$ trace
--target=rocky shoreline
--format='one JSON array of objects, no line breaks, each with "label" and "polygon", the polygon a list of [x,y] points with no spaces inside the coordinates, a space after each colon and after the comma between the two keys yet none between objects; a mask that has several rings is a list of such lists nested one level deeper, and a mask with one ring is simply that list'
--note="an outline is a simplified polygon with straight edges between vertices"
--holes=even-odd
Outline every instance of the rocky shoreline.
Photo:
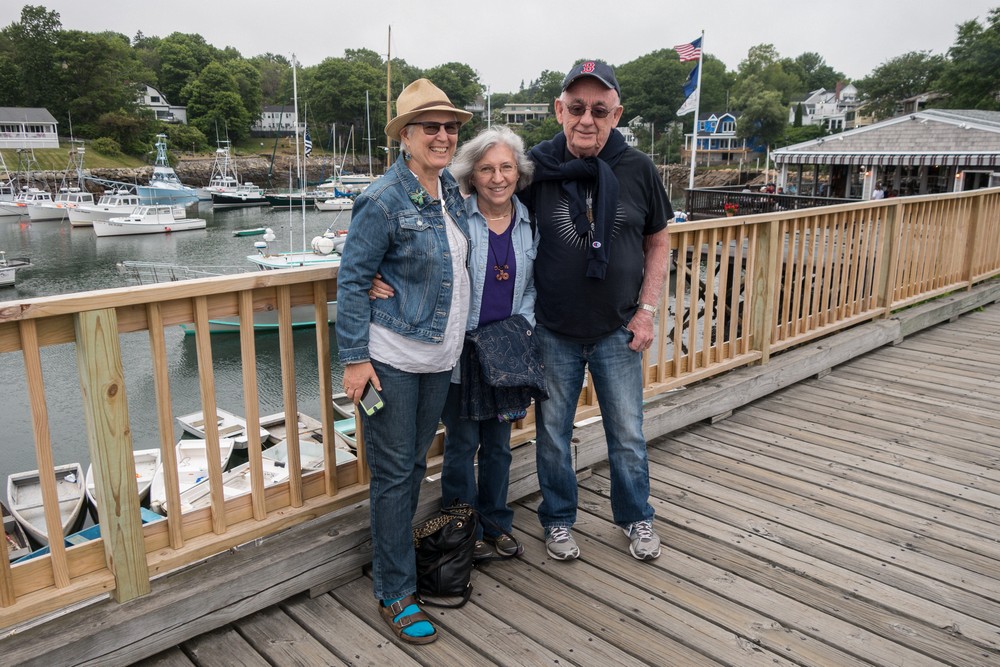
[{"label": "rocky shoreline", "polygon": [[[236,165],[241,181],[250,181],[265,188],[288,189],[290,176],[295,170],[295,156],[276,155],[273,164],[269,155],[239,156],[230,158]],[[188,156],[179,158],[173,167],[183,183],[196,187],[208,185],[215,156],[195,157]],[[695,186],[699,188],[714,187],[738,184],[749,178],[750,185],[763,183],[763,175],[754,172],[748,173],[733,169],[714,169],[696,174]],[[95,178],[128,183],[147,183],[153,171],[152,165],[139,168],[117,168],[87,169],[88,173]],[[334,156],[322,156],[318,158],[310,158],[307,163],[307,179],[309,183],[320,183],[333,174]],[[665,173],[665,181],[672,192],[683,192],[687,187],[690,167],[682,165],[670,165],[658,168]],[[33,173],[35,187],[46,187],[51,190],[58,188],[63,179],[63,171],[46,171]],[[353,164],[348,160],[347,169],[356,172],[367,172],[367,164]],[[96,194],[102,191],[100,185],[91,182],[87,187]],[[375,167],[376,173],[382,173],[381,164]]]}]

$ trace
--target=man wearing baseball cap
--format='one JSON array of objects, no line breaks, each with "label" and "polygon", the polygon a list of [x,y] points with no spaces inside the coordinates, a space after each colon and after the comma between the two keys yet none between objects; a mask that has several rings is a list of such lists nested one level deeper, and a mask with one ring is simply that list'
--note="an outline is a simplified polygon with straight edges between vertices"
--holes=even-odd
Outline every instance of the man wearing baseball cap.
[{"label": "man wearing baseball cap", "polygon": [[614,520],[628,537],[630,554],[641,561],[659,557],[661,543],[653,528],[653,510],[649,503],[648,459],[642,428],[643,371],[642,354],[653,342],[655,317],[668,270],[669,244],[666,227],[673,213],[655,166],[647,155],[629,147],[615,127],[622,115],[621,88],[610,65],[591,59],[576,64],[564,78],[561,95],[555,100],[555,113],[563,131],[529,152],[536,164],[535,179],[522,198],[535,217],[540,239],[535,265],[537,338],[542,348],[549,399],[537,404],[537,468],[543,500],[537,513],[545,532],[547,552],[555,560],[573,560],[581,554],[571,531],[577,516],[577,489],[570,444],[577,402],[588,366],[603,417],[611,473],[611,500]]}]

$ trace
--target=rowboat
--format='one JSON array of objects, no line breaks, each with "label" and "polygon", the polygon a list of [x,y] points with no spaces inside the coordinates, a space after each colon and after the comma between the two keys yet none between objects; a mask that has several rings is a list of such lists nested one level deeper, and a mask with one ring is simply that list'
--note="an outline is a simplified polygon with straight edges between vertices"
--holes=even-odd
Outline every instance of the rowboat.
[{"label": "rowboat", "polygon": [[[250,462],[245,462],[222,474],[223,495],[225,500],[249,493],[251,489],[251,477]],[[180,496],[182,513],[209,506],[211,502],[211,487],[207,479],[182,492]],[[288,479],[287,466],[276,464],[273,460],[263,459],[263,471],[264,487],[273,486]]]},{"label": "rowboat", "polygon": [[[218,432],[220,437],[233,438],[236,449],[245,449],[247,445],[247,423],[245,419],[222,409],[216,408]],[[204,423],[205,423],[203,410],[190,414],[177,417],[177,421],[184,431],[197,438],[205,438]],[[262,444],[268,441],[269,433],[265,428],[260,427],[259,434]]]},{"label": "rowboat", "polygon": [[[314,418],[299,412],[296,427],[299,438],[299,443],[303,469],[307,468],[315,457],[319,459],[319,468],[323,463],[323,448],[322,423]],[[287,430],[288,426],[283,413],[276,414],[261,418],[261,425],[269,431],[271,441],[278,444],[263,450],[262,456],[282,463],[287,462]],[[355,424],[354,417],[334,421],[334,437],[338,464],[355,459],[352,452],[356,449],[354,436]]]},{"label": "rowboat", "polygon": [[353,419],[355,416],[355,405],[347,396],[345,392],[334,393],[332,398],[333,402],[333,409],[340,419]]},{"label": "rowboat", "polygon": [[[205,439],[181,439],[176,446],[176,454],[179,488],[181,492],[185,491],[208,477],[208,464],[206,443]],[[164,467],[161,465],[154,475],[149,492],[150,508],[160,514],[166,514],[166,492]],[[230,438],[220,438],[219,443],[221,468],[225,469],[231,456],[234,446],[234,441]]]},{"label": "rowboat", "polygon": [[[92,541],[101,537],[101,528],[99,524],[95,524],[84,529],[64,537],[64,546],[68,548]],[[157,521],[164,520],[163,516],[140,506],[140,518],[143,525]],[[48,554],[50,551],[50,546],[46,546],[26,554],[19,558],[18,562],[22,562]]]},{"label": "rowboat", "polygon": [[32,264],[29,258],[25,257],[7,258],[5,252],[0,249],[0,287],[11,286],[16,283],[16,274],[19,269],[30,268]]},{"label": "rowboat", "polygon": [[[145,501],[148,497],[153,478],[161,463],[161,453],[159,448],[135,450],[133,454],[135,466],[137,489],[140,502]],[[86,494],[91,517],[96,523],[97,519],[97,502],[94,494],[95,488],[93,466],[92,464],[87,468],[86,479]]]},{"label": "rowboat", "polygon": [[242,237],[259,235],[263,235],[268,229],[264,227],[257,227],[253,228],[238,229],[233,230],[232,235],[235,237]]},{"label": "rowboat", "polygon": [[[300,439],[299,444],[300,463],[303,473],[315,470],[323,469],[325,461],[325,451],[322,443],[309,439]],[[288,463],[288,449],[287,440],[283,440],[277,444],[263,451],[261,457],[285,469]],[[356,455],[344,448],[335,447],[334,452],[337,465],[356,461]]]},{"label": "rowboat", "polygon": [[2,510],[2,520],[4,529],[8,560],[14,561],[30,553],[31,547],[24,529],[12,515],[5,504],[0,503],[0,510]]},{"label": "rowboat", "polygon": [[[29,537],[42,547],[49,543],[42,498],[42,484],[38,470],[9,474],[7,489],[7,500],[10,511],[25,530]],[[61,527],[63,536],[79,530],[85,517],[83,510],[85,499],[84,474],[80,463],[58,465],[54,469]]]}]

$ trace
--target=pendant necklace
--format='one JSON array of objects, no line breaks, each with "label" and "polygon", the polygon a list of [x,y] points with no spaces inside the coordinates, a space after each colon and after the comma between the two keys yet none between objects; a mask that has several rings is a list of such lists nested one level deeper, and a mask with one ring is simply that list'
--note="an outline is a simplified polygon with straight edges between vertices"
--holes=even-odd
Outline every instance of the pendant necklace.
[{"label": "pendant necklace", "polygon": [[[496,280],[500,281],[504,281],[508,280],[510,276],[509,271],[509,259],[512,243],[512,234],[507,234],[507,245],[504,262],[501,264],[498,259],[494,245],[491,241],[489,245],[491,253],[493,254],[494,264],[493,268],[496,272]],[[508,227],[508,231],[512,231],[512,227]]]}]

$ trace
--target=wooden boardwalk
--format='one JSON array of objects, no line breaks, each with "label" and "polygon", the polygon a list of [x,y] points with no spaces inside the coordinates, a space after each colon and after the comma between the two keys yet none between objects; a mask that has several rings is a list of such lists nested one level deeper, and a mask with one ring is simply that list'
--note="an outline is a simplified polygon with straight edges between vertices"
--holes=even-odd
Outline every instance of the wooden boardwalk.
[{"label": "wooden boardwalk", "polygon": [[726,420],[685,429],[650,442],[650,470],[657,529],[665,544],[661,558],[651,563],[636,562],[624,550],[625,538],[611,522],[607,465],[600,465],[580,480],[580,511],[576,532],[582,559],[564,564],[547,559],[535,513],[537,495],[516,503],[515,529],[526,550],[519,561],[491,564],[475,572],[472,602],[463,609],[432,612],[443,636],[433,645],[413,648],[393,642],[377,615],[368,577],[358,577],[317,598],[296,597],[201,636],[141,663],[149,665],[632,665],[967,665],[1000,666],[1000,307],[993,305],[836,367],[830,374],[789,387],[739,410]]}]

